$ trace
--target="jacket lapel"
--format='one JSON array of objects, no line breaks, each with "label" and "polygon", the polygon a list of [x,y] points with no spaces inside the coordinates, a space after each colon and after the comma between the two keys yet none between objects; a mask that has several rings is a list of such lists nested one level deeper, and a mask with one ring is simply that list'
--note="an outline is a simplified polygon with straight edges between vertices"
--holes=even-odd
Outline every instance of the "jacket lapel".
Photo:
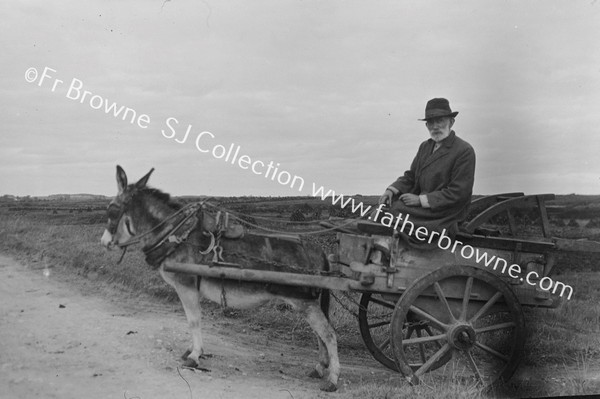
[{"label": "jacket lapel", "polygon": [[449,137],[444,140],[440,148],[428,156],[425,160],[421,169],[424,169],[431,164],[444,157],[448,155],[455,140],[455,134],[453,130]]},{"label": "jacket lapel", "polygon": [[442,146],[436,151],[427,158],[424,163],[422,167],[422,169],[424,169],[441,158],[447,156],[450,151],[449,147],[445,146]]}]

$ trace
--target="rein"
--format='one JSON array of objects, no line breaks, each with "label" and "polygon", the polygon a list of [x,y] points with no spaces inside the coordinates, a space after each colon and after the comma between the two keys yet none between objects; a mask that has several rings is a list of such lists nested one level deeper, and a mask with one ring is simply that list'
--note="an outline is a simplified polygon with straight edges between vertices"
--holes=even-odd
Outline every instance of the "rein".
[{"label": "rein", "polygon": [[[224,210],[237,220],[251,227],[267,232],[285,235],[289,235],[290,231],[285,231],[268,228],[248,221],[243,217],[257,219],[277,223],[281,223],[282,221],[277,219],[265,217],[255,216],[233,211],[224,209],[210,203],[206,203],[206,205],[210,206],[220,211]],[[339,231],[339,228],[346,227],[355,223],[355,219],[350,219],[349,221],[334,227],[320,228],[322,229],[317,230],[295,233],[299,235],[317,235],[332,231]],[[310,224],[315,225],[315,221],[300,222],[302,221],[287,222],[285,223],[304,225]]]},{"label": "rein", "polygon": [[[275,222],[281,222],[281,220],[248,215],[242,213],[229,211],[205,201],[188,204],[175,212],[147,231],[130,239],[123,243],[118,245],[123,251],[116,265],[122,262],[129,246],[141,243],[143,238],[154,233],[171,221],[183,214],[187,214],[174,226],[166,230],[155,243],[143,250],[147,256],[154,251],[159,249],[165,242],[179,244],[186,240],[191,231],[196,227],[198,220],[195,221],[178,236],[172,234],[183,226],[207,205],[218,211],[218,214],[224,211],[226,216],[230,215],[242,223],[260,230],[283,235],[289,235],[289,231],[283,231],[269,228],[252,223],[242,217],[252,217]],[[322,234],[331,231],[337,230],[341,227],[354,223],[354,219],[350,221],[338,226],[311,231],[298,233],[298,235],[303,235]],[[215,235],[210,231],[206,232],[202,232],[211,237],[211,241],[207,248],[199,251],[201,255],[206,255],[220,246],[215,241]],[[220,253],[215,252],[215,261],[222,257]],[[225,219],[225,226],[228,222]],[[217,224],[219,220],[217,216]]]}]

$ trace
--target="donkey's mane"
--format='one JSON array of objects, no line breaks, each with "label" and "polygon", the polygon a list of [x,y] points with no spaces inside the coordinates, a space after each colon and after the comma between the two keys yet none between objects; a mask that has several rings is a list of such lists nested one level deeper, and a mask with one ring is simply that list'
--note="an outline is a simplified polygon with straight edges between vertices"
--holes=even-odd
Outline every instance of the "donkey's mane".
[{"label": "donkey's mane", "polygon": [[164,202],[170,206],[178,209],[182,207],[180,203],[176,201],[171,198],[170,194],[164,192],[158,189],[150,187],[146,187],[142,190],[148,194],[160,201]]},{"label": "donkey's mane", "polygon": [[[164,216],[164,210],[160,211],[156,205],[159,204],[165,205],[172,211],[178,211],[184,206],[172,199],[170,195],[155,188],[151,187],[144,187],[137,192],[133,197],[133,204],[135,208],[144,209],[146,214],[152,218],[152,224],[159,223]],[[142,206],[144,202],[147,206]]]}]

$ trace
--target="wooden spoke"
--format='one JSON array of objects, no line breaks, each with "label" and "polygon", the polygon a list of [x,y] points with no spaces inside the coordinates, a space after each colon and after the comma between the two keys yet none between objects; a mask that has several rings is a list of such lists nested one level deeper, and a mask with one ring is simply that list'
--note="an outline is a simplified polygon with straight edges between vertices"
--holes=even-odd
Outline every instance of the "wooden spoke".
[{"label": "wooden spoke", "polygon": [[[417,344],[422,345],[423,343],[445,341],[447,338],[446,334],[435,335],[427,336],[422,336],[419,332],[417,338],[407,339],[403,340],[402,343],[403,346]],[[440,347],[441,349],[441,344]]]},{"label": "wooden spoke", "polygon": [[493,331],[510,328],[512,328],[516,327],[516,323],[514,322],[505,322],[507,323],[503,323],[485,327],[475,329],[475,332],[478,334]]},{"label": "wooden spoke", "polygon": [[385,325],[389,325],[391,321],[392,320],[388,320],[386,321],[378,322],[376,323],[368,324],[368,328],[371,329],[379,327]]},{"label": "wooden spoke", "polygon": [[[430,336],[434,336],[433,332],[429,326],[427,326],[426,325],[425,330]],[[435,340],[437,341],[435,341],[439,348],[443,347],[442,346],[439,342],[439,341]]]},{"label": "wooden spoke", "polygon": [[461,311],[460,318],[461,321],[466,321],[467,317],[468,307],[469,302],[472,288],[473,280],[473,276],[469,276],[466,282]]},{"label": "wooden spoke", "polygon": [[439,299],[442,303],[443,304],[446,311],[449,315],[450,317],[450,321],[452,322],[456,320],[454,316],[448,303],[444,293],[438,281],[434,283],[434,288]]},{"label": "wooden spoke", "polygon": [[504,361],[504,362],[508,362],[509,361],[509,357],[491,348],[486,345],[476,341],[475,345],[481,349],[491,354]]},{"label": "wooden spoke", "polygon": [[486,312],[496,303],[499,298],[503,296],[503,292],[497,291],[479,310],[469,321],[470,323],[474,323]]},{"label": "wooden spoke", "polygon": [[410,311],[428,320],[432,323],[437,327],[443,331],[447,331],[449,327],[448,325],[440,321],[436,318],[428,313],[417,307],[413,305],[410,306]]},{"label": "wooden spoke", "polygon": [[473,358],[471,351],[465,351],[464,354],[467,360],[468,365],[476,376],[479,381],[483,386],[484,384],[484,380]]},{"label": "wooden spoke", "polygon": [[[424,364],[426,362],[426,358],[424,348],[423,343],[419,343],[419,351],[422,363]],[[418,339],[422,337],[421,330],[422,329],[417,329],[416,331]]]},{"label": "wooden spoke", "polygon": [[440,350],[439,350],[431,357],[417,370],[416,370],[414,374],[419,377],[428,371],[432,366],[436,362],[441,359],[447,353],[451,350],[451,346],[446,342]]}]

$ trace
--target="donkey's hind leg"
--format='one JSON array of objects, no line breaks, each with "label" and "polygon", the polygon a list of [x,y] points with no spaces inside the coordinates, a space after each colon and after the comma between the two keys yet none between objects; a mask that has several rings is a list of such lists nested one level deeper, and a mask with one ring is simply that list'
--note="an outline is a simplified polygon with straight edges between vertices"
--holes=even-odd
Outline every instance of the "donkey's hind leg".
[{"label": "donkey's hind leg", "polygon": [[319,363],[317,363],[314,369],[310,372],[309,372],[308,376],[312,378],[323,378],[329,366],[329,357],[326,345],[322,340],[319,335],[315,333],[318,341],[319,357]]},{"label": "donkey's hind leg", "polygon": [[295,304],[298,310],[302,312],[307,321],[319,339],[319,348],[320,360],[315,369],[317,375],[311,374],[311,376],[323,376],[327,369],[329,372],[327,379],[321,386],[321,390],[331,392],[337,390],[338,379],[340,372],[340,367],[338,355],[336,333],[321,309],[317,301],[311,300]]},{"label": "donkey's hind leg", "polygon": [[182,304],[192,336],[192,347],[188,348],[182,357],[184,361],[184,366],[195,367],[199,365],[199,359],[203,354],[203,343],[201,329],[201,317],[200,294],[196,287],[196,277],[185,275],[166,272],[161,269],[160,272],[165,281],[175,289]]}]

